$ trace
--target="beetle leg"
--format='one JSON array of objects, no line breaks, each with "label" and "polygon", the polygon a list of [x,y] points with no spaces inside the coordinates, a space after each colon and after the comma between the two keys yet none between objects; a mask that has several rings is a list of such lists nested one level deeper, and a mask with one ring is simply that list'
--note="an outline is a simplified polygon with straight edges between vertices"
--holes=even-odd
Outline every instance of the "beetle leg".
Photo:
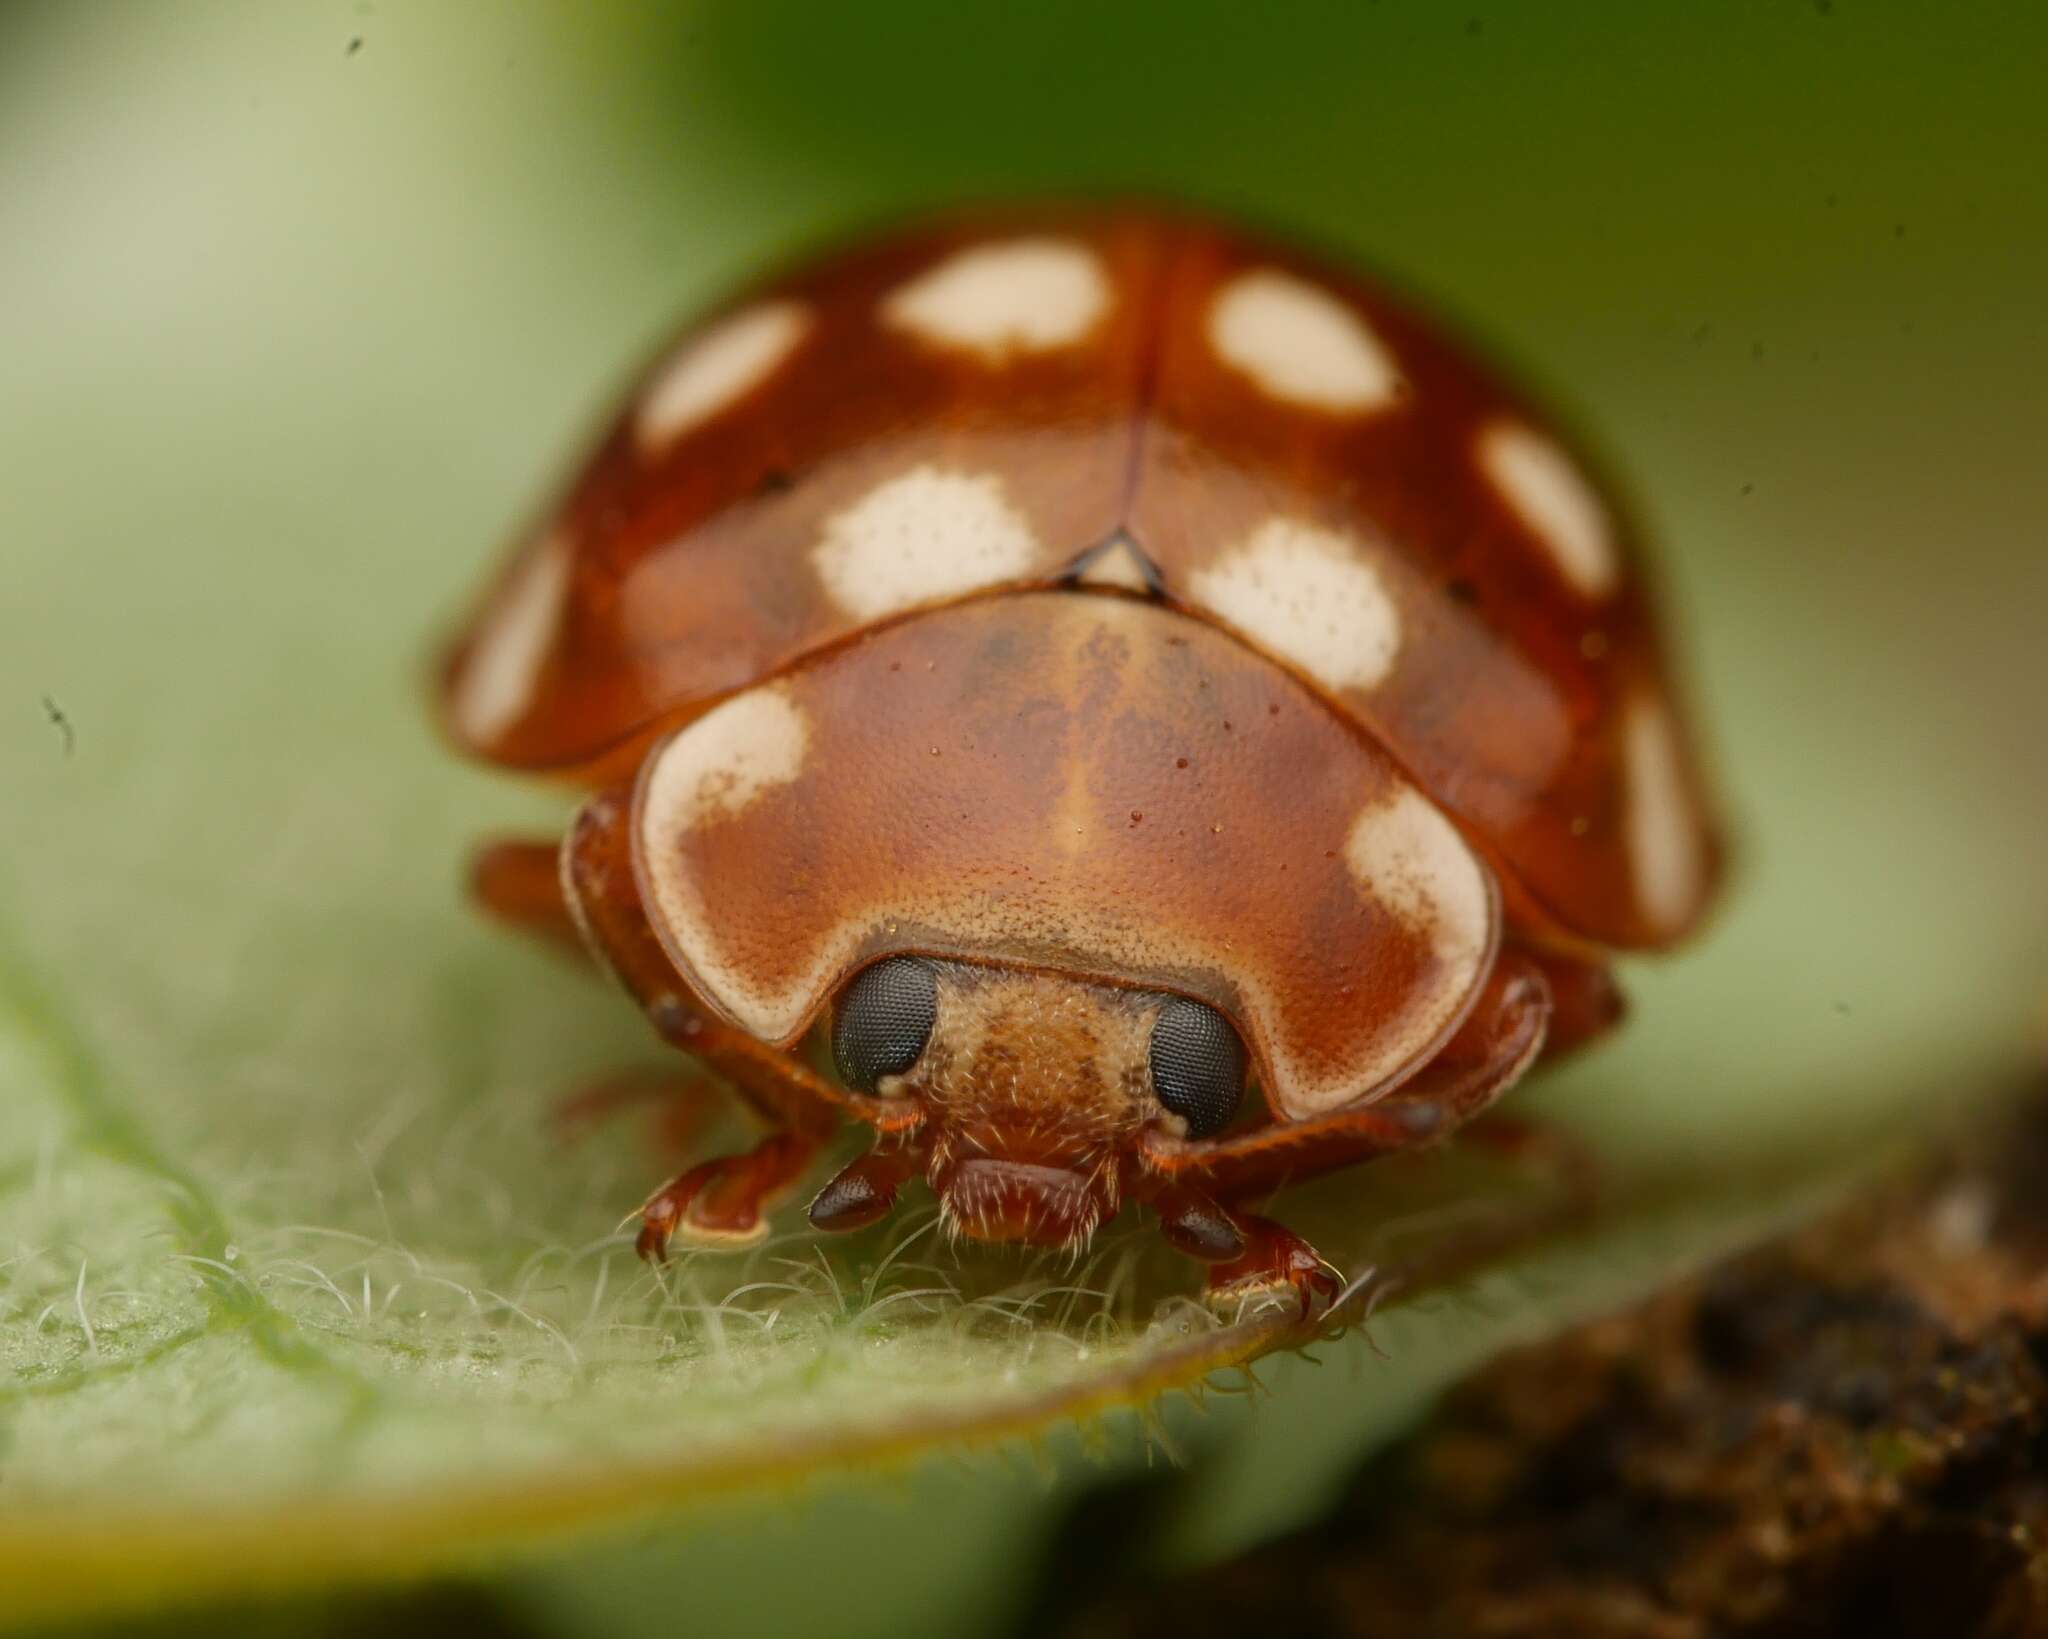
[{"label": "beetle leg", "polygon": [[[1370,1158],[1440,1141],[1489,1106],[1542,1050],[1552,1005],[1545,966],[1516,946],[1504,950],[1472,1014],[1431,1063],[1388,1098],[1370,1106],[1300,1122],[1276,1122],[1221,1139],[1191,1142],[1148,1133],[1139,1145],[1142,1163],[1168,1180],[1153,1198],[1171,1202],[1175,1191],[1200,1189],[1226,1203],[1269,1194],[1283,1184]],[[1221,1208],[1244,1242],[1242,1252],[1209,1268],[1206,1297],[1212,1307],[1230,1315],[1267,1292],[1292,1292],[1304,1317],[1341,1291],[1341,1275],[1305,1241],[1274,1221],[1228,1207]]]},{"label": "beetle leg", "polygon": [[1263,1301],[1267,1294],[1289,1294],[1298,1306],[1301,1319],[1333,1302],[1344,1286],[1343,1274],[1305,1240],[1271,1219],[1251,1214],[1231,1213],[1231,1220],[1243,1239],[1244,1249],[1237,1258],[1210,1266],[1205,1285],[1205,1302],[1228,1319]]},{"label": "beetle leg", "polygon": [[[484,843],[471,858],[470,891],[485,913],[495,921],[589,961],[591,953],[563,891],[560,842],[500,839]],[[697,1069],[634,1069],[611,1075],[560,1100],[553,1113],[559,1134],[567,1140],[626,1107],[642,1104],[659,1105],[662,1142],[671,1149],[684,1150],[706,1123],[713,1090],[706,1077]]]},{"label": "beetle leg", "polygon": [[1619,1023],[1626,1010],[1626,1002],[1608,967],[1598,962],[1589,962],[1524,945],[1520,951],[1541,970],[1550,990],[1552,1008],[1548,1032],[1540,1054],[1546,1064],[1574,1052],[1607,1034]]},{"label": "beetle leg", "polygon": [[767,1233],[763,1210],[790,1192],[835,1124],[831,1101],[810,1084],[820,1079],[795,1059],[715,1020],[695,1004],[646,920],[632,874],[626,835],[627,793],[613,790],[592,798],[577,815],[563,849],[560,877],[572,898],[572,913],[593,946],[667,1042],[692,1055],[726,1080],[772,1129],[754,1148],[740,1155],[707,1160],[682,1172],[645,1202],[637,1247],[643,1257],[662,1258],[673,1235],[714,1244],[743,1244]]},{"label": "beetle leg", "polygon": [[469,886],[472,896],[492,919],[579,955],[586,954],[586,945],[565,896],[560,873],[561,848],[559,842],[499,839],[482,844],[471,857]]},{"label": "beetle leg", "polygon": [[712,1016],[683,983],[645,916],[633,875],[627,829],[631,792],[618,788],[596,795],[579,811],[564,845],[561,871],[575,920],[608,967],[639,1003],[663,1039],[702,1062],[735,1090],[772,1130],[751,1151],[699,1164],[680,1175],[646,1202],[639,1245],[643,1255],[659,1257],[673,1233],[728,1245],[765,1234],[762,1211],[793,1190],[844,1108],[889,1131],[916,1124],[921,1112],[907,1101],[869,1098],[837,1088],[789,1052],[766,1044]]},{"label": "beetle leg", "polygon": [[713,1110],[717,1094],[716,1084],[697,1067],[637,1067],[608,1075],[557,1102],[552,1112],[558,1137],[572,1143],[591,1128],[626,1109],[647,1105],[656,1107],[659,1137],[665,1149],[686,1152],[703,1130]]},{"label": "beetle leg", "polygon": [[1375,1157],[1439,1142],[1486,1108],[1520,1076],[1542,1047],[1552,1002],[1543,968],[1516,946],[1504,949],[1471,1015],[1430,1064],[1390,1096],[1375,1103],[1300,1121],[1276,1121],[1236,1134],[1205,1140],[1177,1139],[1156,1131],[1145,1133],[1138,1145],[1140,1165],[1178,1181],[1198,1183],[1225,1203],[1269,1194],[1284,1184]]},{"label": "beetle leg", "polygon": [[653,1194],[643,1206],[636,1250],[651,1262],[664,1260],[671,1238],[679,1233],[696,1244],[743,1245],[763,1239],[768,1231],[763,1212],[792,1191],[817,1151],[816,1139],[791,1131],[777,1131],[764,1138],[749,1151],[703,1162],[685,1171]]},{"label": "beetle leg", "polygon": [[1205,1191],[1190,1182],[1178,1179],[1138,1188],[1159,1217],[1162,1235],[1176,1250],[1209,1266],[1205,1296],[1214,1309],[1233,1317],[1267,1293],[1291,1293],[1304,1317],[1333,1299],[1342,1286],[1341,1274],[1300,1237],[1267,1218],[1223,1208]]}]

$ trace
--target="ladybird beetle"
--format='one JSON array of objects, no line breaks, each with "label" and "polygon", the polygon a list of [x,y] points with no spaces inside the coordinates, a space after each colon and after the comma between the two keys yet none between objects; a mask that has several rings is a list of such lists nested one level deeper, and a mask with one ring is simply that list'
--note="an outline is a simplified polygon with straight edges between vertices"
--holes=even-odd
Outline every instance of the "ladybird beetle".
[{"label": "ladybird beetle", "polygon": [[957,1235],[1078,1248],[1128,1201],[1153,1209],[1170,1244],[1206,1264],[1213,1299],[1289,1287],[1307,1309],[1335,1284],[1305,1242],[1247,1207],[1288,1180],[1445,1139],[1543,1057],[1583,1044],[1618,1017],[1609,953],[1670,946],[1694,928],[1714,888],[1720,853],[1699,767],[1674,703],[1625,513],[1533,406],[1417,313],[1348,271],[1224,225],[1142,208],[948,219],[888,233],[755,287],[685,334],[648,372],[568,493],[515,554],[444,663],[441,718],[462,750],[508,768],[565,777],[591,792],[561,844],[497,842],[477,857],[476,892],[497,918],[588,947],[670,1042],[724,1079],[769,1128],[752,1150],[696,1164],[645,1202],[639,1249],[755,1239],[844,1115],[870,1123],[876,1140],[809,1205],[822,1231],[874,1223],[921,1173]]}]

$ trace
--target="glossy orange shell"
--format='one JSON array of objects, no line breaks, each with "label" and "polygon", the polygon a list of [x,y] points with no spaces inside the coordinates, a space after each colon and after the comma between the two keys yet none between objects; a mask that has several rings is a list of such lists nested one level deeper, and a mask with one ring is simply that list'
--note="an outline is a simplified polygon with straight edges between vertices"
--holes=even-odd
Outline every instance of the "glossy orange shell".
[{"label": "glossy orange shell", "polygon": [[906,952],[1023,964],[1204,1000],[1234,1020],[1256,1053],[1275,1108],[1296,1118],[1382,1094],[1427,1060],[1468,1012],[1493,963],[1502,921],[1492,872],[1380,748],[1281,670],[1215,629],[1137,599],[1041,593],[978,601],[899,622],[721,705],[649,754],[635,801],[633,849],[641,894],[671,958],[697,995],[760,1040],[793,1044],[848,973],[879,957]]},{"label": "glossy orange shell", "polygon": [[[1232,634],[1360,729],[1457,822],[1497,872],[1517,923],[1555,941],[1653,948],[1685,935],[1709,900],[1719,854],[1692,748],[1670,694],[1627,514],[1530,404],[1439,331],[1354,273],[1198,219],[1140,211],[1053,212],[917,226],[827,257],[745,295],[692,331],[647,376],[587,467],[501,577],[447,663],[444,721],[469,752],[510,766],[600,779],[630,770],[657,736],[835,646],[934,606],[1081,580],[1135,593]],[[1242,792],[1234,822],[1253,831],[1284,820],[1294,789]]]}]

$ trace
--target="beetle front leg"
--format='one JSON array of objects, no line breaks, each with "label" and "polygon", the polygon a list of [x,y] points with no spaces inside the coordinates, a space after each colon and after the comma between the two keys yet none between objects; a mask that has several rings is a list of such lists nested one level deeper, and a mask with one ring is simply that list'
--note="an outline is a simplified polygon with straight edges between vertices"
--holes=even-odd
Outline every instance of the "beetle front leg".
[{"label": "beetle front leg", "polygon": [[1159,1181],[1150,1192],[1173,1244],[1200,1257],[1206,1254],[1185,1242],[1203,1215],[1189,1201],[1225,1215],[1244,1241],[1241,1253],[1211,1261],[1206,1294],[1212,1306],[1228,1310],[1266,1290],[1292,1290],[1305,1315],[1342,1289],[1335,1270],[1302,1239],[1273,1221],[1238,1210],[1230,1203],[1267,1196],[1285,1184],[1374,1157],[1436,1143],[1485,1109],[1518,1078],[1542,1048],[1552,1005],[1543,966],[1514,946],[1503,952],[1471,1015],[1433,1061],[1394,1094],[1378,1103],[1300,1122],[1275,1122],[1216,1140],[1185,1140],[1150,1132],[1139,1142],[1140,1164]]},{"label": "beetle front leg", "polygon": [[1232,1217],[1243,1238],[1246,1248],[1236,1259],[1210,1266],[1205,1284],[1205,1299],[1213,1310],[1232,1316],[1264,1301],[1268,1295],[1286,1295],[1297,1305],[1301,1319],[1333,1303],[1345,1284],[1342,1272],[1304,1239],[1271,1219],[1252,1214],[1232,1213]]},{"label": "beetle front leg", "polygon": [[1341,1273],[1300,1237],[1270,1219],[1221,1206],[1208,1192],[1184,1178],[1137,1185],[1143,1197],[1159,1217],[1162,1235],[1176,1250],[1209,1266],[1204,1294],[1213,1309],[1233,1315],[1269,1293],[1291,1292],[1303,1318],[1332,1301],[1343,1285]]},{"label": "beetle front leg", "polygon": [[[711,1016],[688,990],[646,919],[632,872],[627,825],[630,793],[622,789],[599,793],[579,811],[564,847],[561,873],[576,921],[607,966],[637,1000],[662,1038],[705,1064],[732,1087],[771,1130],[751,1151],[693,1165],[647,1200],[638,1245],[643,1256],[659,1259],[673,1235],[724,1245],[742,1244],[766,1234],[765,1210],[792,1192],[845,1107],[867,1116],[860,1099],[831,1085],[790,1053],[767,1045]],[[883,1112],[891,1123],[903,1126],[906,1112],[892,1108]]]},{"label": "beetle front leg", "polygon": [[750,1244],[766,1236],[765,1210],[788,1195],[807,1169],[819,1146],[815,1139],[792,1131],[773,1132],[743,1154],[712,1159],[687,1169],[651,1196],[641,1209],[642,1224],[635,1246],[641,1257],[658,1262],[664,1259],[670,1241],[679,1231],[696,1244],[736,1246]]},{"label": "beetle front leg", "polygon": [[1162,1234],[1175,1249],[1209,1265],[1205,1292],[1212,1307],[1227,1312],[1239,1310],[1268,1292],[1291,1291],[1303,1318],[1333,1300],[1342,1286],[1341,1273],[1300,1237],[1268,1218],[1226,1209],[1194,1184],[1178,1181],[1160,1185],[1150,1193],[1149,1203],[1159,1215]]}]

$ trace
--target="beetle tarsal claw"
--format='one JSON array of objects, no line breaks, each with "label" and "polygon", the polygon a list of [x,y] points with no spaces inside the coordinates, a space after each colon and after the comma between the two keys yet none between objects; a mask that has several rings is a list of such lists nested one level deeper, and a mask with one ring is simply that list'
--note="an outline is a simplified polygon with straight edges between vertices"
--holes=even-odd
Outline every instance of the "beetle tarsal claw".
[{"label": "beetle tarsal claw", "polygon": [[1234,1325],[1276,1310],[1287,1310],[1294,1318],[1305,1320],[1331,1309],[1344,1285],[1340,1272],[1319,1258],[1316,1269],[1305,1277],[1270,1274],[1247,1276],[1226,1284],[1209,1286],[1204,1293],[1205,1304],[1220,1318]]},{"label": "beetle tarsal claw", "polygon": [[1238,1258],[1212,1266],[1204,1298],[1211,1308],[1229,1320],[1242,1320],[1280,1302],[1293,1306],[1302,1320],[1330,1307],[1346,1285],[1341,1271],[1303,1239],[1271,1220],[1245,1214],[1235,1220],[1245,1242],[1245,1250]]},{"label": "beetle tarsal claw", "polygon": [[744,1154],[714,1158],[689,1169],[649,1197],[641,1210],[642,1227],[636,1243],[640,1256],[660,1262],[673,1236],[693,1245],[728,1249],[753,1244],[766,1235],[765,1210],[787,1194],[815,1151],[815,1141],[790,1132],[775,1132]]},{"label": "beetle tarsal claw", "polygon": [[672,1244],[709,1250],[731,1250],[757,1244],[766,1238],[770,1229],[765,1218],[757,1213],[749,1221],[736,1217],[724,1222],[714,1221],[694,1211],[695,1201],[678,1207],[667,1189],[654,1195],[638,1215],[642,1225],[636,1240],[636,1250],[642,1258],[655,1263],[665,1262]]},{"label": "beetle tarsal claw", "polygon": [[770,1228],[765,1218],[758,1219],[747,1229],[732,1229],[694,1224],[686,1217],[674,1230],[673,1240],[687,1246],[708,1249],[730,1250],[758,1244],[767,1238]]},{"label": "beetle tarsal claw", "polygon": [[1227,1325],[1237,1325],[1283,1310],[1293,1317],[1306,1317],[1310,1307],[1303,1294],[1288,1282],[1268,1279],[1250,1279],[1227,1286],[1206,1288],[1202,1297],[1206,1307]]}]

